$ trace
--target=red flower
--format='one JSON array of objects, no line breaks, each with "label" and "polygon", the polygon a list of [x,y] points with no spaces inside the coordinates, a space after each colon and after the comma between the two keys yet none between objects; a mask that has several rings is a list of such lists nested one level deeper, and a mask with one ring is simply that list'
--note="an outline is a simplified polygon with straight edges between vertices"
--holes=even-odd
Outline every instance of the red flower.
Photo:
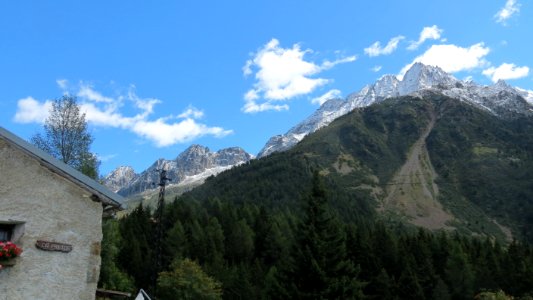
[{"label": "red flower", "polygon": [[5,243],[1,242],[0,243],[0,260],[7,260],[7,259],[19,256],[22,252],[22,249],[15,244],[9,241]]}]

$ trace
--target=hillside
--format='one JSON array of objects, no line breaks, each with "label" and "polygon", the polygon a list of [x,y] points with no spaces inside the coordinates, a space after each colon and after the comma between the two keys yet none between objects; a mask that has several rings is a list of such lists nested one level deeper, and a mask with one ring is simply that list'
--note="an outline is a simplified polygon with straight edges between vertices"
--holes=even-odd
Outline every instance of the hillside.
[{"label": "hillside", "polygon": [[433,229],[455,229],[467,234],[495,236],[503,240],[511,238],[508,228],[512,229],[513,236],[532,239],[524,229],[533,224],[532,208],[533,190],[532,119],[518,114],[510,114],[505,118],[500,118],[487,111],[435,92],[426,92],[419,95],[389,99],[377,104],[355,110],[305,138],[291,150],[247,163],[242,166],[222,173],[186,195],[199,200],[215,198],[236,203],[254,202],[276,209],[299,208],[298,200],[309,187],[312,170],[318,170],[325,176],[328,189],[332,192],[332,204],[344,219],[351,220],[363,217],[379,217],[394,223],[398,221]]}]

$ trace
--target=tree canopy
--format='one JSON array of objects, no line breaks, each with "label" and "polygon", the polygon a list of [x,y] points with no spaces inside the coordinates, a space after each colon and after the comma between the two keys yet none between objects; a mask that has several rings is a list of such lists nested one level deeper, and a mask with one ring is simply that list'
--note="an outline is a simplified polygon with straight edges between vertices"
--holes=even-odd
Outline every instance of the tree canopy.
[{"label": "tree canopy", "polygon": [[75,97],[69,95],[65,95],[61,97],[53,100],[49,115],[46,119],[44,125],[44,134],[38,133],[31,138],[31,142],[37,147],[88,176],[97,179],[99,163],[96,155],[90,152],[90,146],[93,141],[92,135],[88,132],[88,128],[84,113],[82,113]]}]

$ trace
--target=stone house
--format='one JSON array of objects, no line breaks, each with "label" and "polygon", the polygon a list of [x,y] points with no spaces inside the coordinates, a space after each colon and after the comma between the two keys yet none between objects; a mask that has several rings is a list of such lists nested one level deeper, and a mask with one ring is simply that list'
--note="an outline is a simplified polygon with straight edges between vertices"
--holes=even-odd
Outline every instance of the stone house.
[{"label": "stone house", "polygon": [[103,214],[120,208],[122,198],[98,183],[42,151],[0,126],[0,240],[9,240],[23,249],[22,254],[0,270],[0,299],[94,299],[100,270],[100,254],[102,235],[101,227]]}]

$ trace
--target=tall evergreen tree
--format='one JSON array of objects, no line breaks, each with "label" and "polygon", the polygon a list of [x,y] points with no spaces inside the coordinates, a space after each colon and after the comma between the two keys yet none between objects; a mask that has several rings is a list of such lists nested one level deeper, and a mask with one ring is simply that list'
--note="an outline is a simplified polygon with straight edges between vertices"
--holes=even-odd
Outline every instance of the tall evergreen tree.
[{"label": "tall evergreen tree", "polygon": [[101,265],[100,276],[98,286],[106,289],[130,292],[135,292],[133,281],[126,273],[119,268],[116,260],[118,256],[120,244],[123,244],[122,238],[119,231],[117,221],[113,219],[107,219],[103,221],[103,235],[101,257]]},{"label": "tall evergreen tree", "polygon": [[155,279],[157,279],[153,242],[154,232],[150,211],[139,205],[128,217],[121,220],[120,225],[121,234],[125,242],[119,251],[119,262],[122,268],[128,272],[133,278],[137,287],[149,290],[154,287]]},{"label": "tall evergreen tree", "polygon": [[456,243],[451,251],[446,264],[445,273],[447,283],[450,288],[451,294],[454,299],[471,299],[474,295],[474,275],[471,264],[468,260],[467,256],[459,244]]},{"label": "tall evergreen tree", "polygon": [[313,177],[312,191],[306,198],[307,205],[304,217],[296,232],[296,242],[294,251],[292,275],[294,297],[302,299],[355,299],[362,296],[362,284],[356,279],[358,272],[346,257],[346,243],[345,232],[329,208],[327,201],[326,192],[319,175],[316,171]]}]

